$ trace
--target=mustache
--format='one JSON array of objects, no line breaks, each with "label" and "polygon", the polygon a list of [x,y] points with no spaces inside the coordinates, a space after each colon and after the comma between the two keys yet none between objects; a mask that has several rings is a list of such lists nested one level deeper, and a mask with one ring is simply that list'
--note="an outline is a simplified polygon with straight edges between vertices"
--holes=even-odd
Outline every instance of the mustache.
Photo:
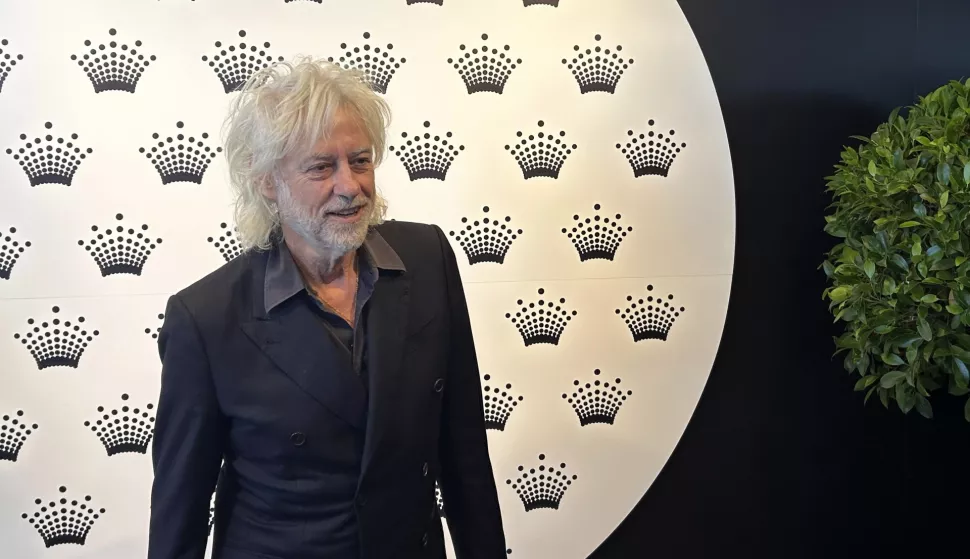
[{"label": "mustache", "polygon": [[350,210],[356,210],[356,209],[369,206],[372,202],[365,198],[355,200],[345,203],[333,204],[326,206],[321,209],[321,212],[325,214],[327,213],[342,212]]}]

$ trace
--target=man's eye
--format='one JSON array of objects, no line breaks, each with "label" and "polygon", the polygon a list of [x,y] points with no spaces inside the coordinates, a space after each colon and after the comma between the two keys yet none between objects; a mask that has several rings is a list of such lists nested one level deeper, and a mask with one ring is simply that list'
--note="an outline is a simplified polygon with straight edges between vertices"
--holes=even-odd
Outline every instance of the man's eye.
[{"label": "man's eye", "polygon": [[321,172],[330,168],[330,164],[322,164],[310,168],[311,171]]},{"label": "man's eye", "polygon": [[360,165],[365,165],[370,163],[370,159],[368,158],[360,158],[356,160],[355,159],[355,164]]}]

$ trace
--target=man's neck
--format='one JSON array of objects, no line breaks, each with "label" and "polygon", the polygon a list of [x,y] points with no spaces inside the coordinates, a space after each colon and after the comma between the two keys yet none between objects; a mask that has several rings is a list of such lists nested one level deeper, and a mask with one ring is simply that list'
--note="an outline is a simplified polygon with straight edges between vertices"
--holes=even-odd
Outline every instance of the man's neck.
[{"label": "man's neck", "polygon": [[313,286],[332,285],[339,285],[351,279],[355,279],[355,252],[353,251],[341,254],[318,247],[288,228],[283,227],[283,237],[295,262],[307,281]]}]

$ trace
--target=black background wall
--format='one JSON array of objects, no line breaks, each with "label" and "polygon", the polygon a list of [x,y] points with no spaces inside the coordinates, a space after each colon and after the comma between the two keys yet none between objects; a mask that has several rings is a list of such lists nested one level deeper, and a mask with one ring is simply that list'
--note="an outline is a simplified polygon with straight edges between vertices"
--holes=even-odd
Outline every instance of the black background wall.
[{"label": "black background wall", "polygon": [[830,174],[851,134],[869,135],[894,107],[908,104],[951,79],[970,78],[970,1],[951,0],[679,0],[709,63],[725,117],[735,170],[738,226],[735,276],[724,338],[706,390],[679,446],[640,505],[592,557],[596,559],[728,557],[941,557],[965,550],[970,489],[970,427],[962,420],[962,401],[944,394],[932,398],[935,420],[885,410],[874,397],[864,409],[861,394],[851,392],[855,380],[841,369],[841,356],[832,360],[834,328],[821,296],[826,280],[817,266],[834,240],[821,232],[830,198],[824,191],[824,177]]}]

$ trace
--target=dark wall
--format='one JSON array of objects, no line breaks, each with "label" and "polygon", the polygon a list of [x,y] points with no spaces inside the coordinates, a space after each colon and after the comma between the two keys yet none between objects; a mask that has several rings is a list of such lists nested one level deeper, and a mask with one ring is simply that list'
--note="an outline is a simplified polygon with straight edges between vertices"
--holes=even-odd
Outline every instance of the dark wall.
[{"label": "dark wall", "polygon": [[970,427],[962,419],[963,401],[944,394],[932,397],[936,420],[884,410],[876,397],[864,408],[838,358],[832,359],[834,327],[821,296],[826,280],[817,266],[834,240],[821,232],[829,198],[823,185],[851,134],[869,135],[894,107],[907,104],[948,80],[970,77],[970,2],[961,0],[679,0],[709,63],[725,118],[735,170],[738,227],[734,282],[724,337],[705,393],[676,451],[642,502],[592,558],[724,558],[940,557],[965,548],[967,507],[970,503]]}]

